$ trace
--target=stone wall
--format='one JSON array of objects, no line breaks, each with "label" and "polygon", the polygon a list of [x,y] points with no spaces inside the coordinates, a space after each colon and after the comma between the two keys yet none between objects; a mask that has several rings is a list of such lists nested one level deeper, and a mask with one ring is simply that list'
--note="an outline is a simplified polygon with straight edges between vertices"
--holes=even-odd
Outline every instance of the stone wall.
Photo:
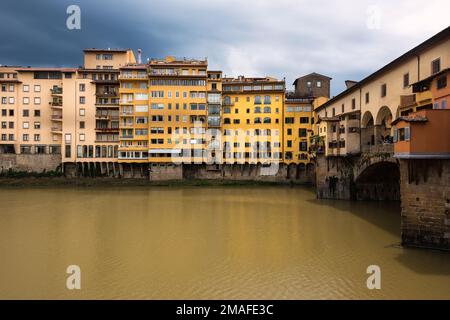
[{"label": "stone wall", "polygon": [[290,165],[282,164],[266,167],[260,164],[234,164],[214,165],[200,164],[186,165],[183,165],[183,179],[198,179],[213,180],[217,179],[233,181],[260,181],[288,183],[293,182],[297,183],[310,184],[314,184],[314,170],[313,165],[304,166],[298,165]]},{"label": "stone wall", "polygon": [[411,246],[426,247],[450,250],[450,160],[403,160],[400,162],[401,184],[402,214],[401,222],[402,236],[402,243],[407,246]]},{"label": "stone wall", "polygon": [[350,200],[353,196],[353,163],[350,158],[340,157],[326,157],[320,154],[316,159],[316,191],[318,199],[327,199]]},{"label": "stone wall", "polygon": [[182,165],[170,164],[151,164],[149,168],[149,180],[152,181],[178,180],[179,180],[183,179],[183,167]]},{"label": "stone wall", "polygon": [[9,171],[7,170],[18,171],[23,171],[40,173],[46,171],[56,171],[61,164],[61,155],[55,154],[56,155],[50,154],[0,154],[0,172]]}]

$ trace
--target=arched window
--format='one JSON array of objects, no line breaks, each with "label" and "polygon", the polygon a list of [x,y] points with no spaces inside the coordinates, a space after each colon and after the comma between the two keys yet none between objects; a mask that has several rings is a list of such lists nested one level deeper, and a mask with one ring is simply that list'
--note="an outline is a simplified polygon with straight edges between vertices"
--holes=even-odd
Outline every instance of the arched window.
[{"label": "arched window", "polygon": [[266,124],[270,124],[271,122],[271,118],[269,117],[265,117],[264,120],[265,125]]},{"label": "arched window", "polygon": [[230,124],[231,122],[230,118],[224,118],[224,124]]},{"label": "arched window", "polygon": [[264,95],[264,104],[271,104],[271,97],[266,95],[265,97]]},{"label": "arched window", "polygon": [[271,113],[271,107],[264,107],[264,113]]},{"label": "arched window", "polygon": [[261,124],[262,122],[260,117],[256,117],[254,120],[254,124]]},{"label": "arched window", "polygon": [[261,104],[261,96],[257,95],[259,96],[255,96],[254,99],[254,104]]}]

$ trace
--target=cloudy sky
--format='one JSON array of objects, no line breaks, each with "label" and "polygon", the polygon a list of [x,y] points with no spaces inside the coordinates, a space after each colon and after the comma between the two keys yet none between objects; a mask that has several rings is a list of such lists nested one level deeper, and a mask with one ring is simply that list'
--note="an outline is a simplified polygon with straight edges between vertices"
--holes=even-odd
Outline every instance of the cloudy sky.
[{"label": "cloudy sky", "polygon": [[[210,69],[222,69],[227,76],[263,76],[286,77],[289,86],[299,76],[312,72],[322,73],[333,78],[332,93],[336,94],[343,90],[345,79],[359,80],[448,26],[449,20],[450,0],[277,0],[111,0],[2,0],[0,14],[0,64],[6,65],[57,66],[78,66],[82,64],[82,48],[93,47],[143,49],[143,57],[163,57],[170,54],[181,57],[208,57]],[[70,30],[66,27],[67,7],[74,4],[81,8],[81,30]]]}]

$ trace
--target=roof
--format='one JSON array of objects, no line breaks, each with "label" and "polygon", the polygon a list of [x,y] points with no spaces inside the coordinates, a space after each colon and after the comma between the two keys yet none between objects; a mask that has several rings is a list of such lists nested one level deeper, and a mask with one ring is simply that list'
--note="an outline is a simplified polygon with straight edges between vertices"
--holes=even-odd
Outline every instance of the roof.
[{"label": "roof", "polygon": [[449,38],[450,36],[450,26],[435,35],[412,49],[391,62],[375,72],[365,78],[351,87],[347,89],[331,99],[327,102],[317,108],[316,110],[320,110],[332,104],[341,98],[355,91],[360,88],[367,83],[372,80],[401,63],[408,59],[414,57],[425,49],[438,43]]},{"label": "roof", "polygon": [[145,64],[136,64],[134,65],[126,65],[119,68],[121,69],[125,69],[129,70],[132,69],[145,70],[147,69],[147,65]]},{"label": "roof", "polygon": [[33,72],[37,71],[52,72],[75,72],[79,69],[75,68],[64,68],[46,67],[25,67],[21,68],[17,68],[16,71],[23,72]]},{"label": "roof", "polygon": [[403,116],[398,118],[392,122],[392,125],[394,125],[402,121],[411,123],[412,122],[417,122],[421,123],[429,121],[428,120],[427,118],[423,116],[416,115],[414,116]]},{"label": "roof", "polygon": [[223,80],[224,84],[240,84],[259,83],[282,83],[286,82],[283,80],[279,80],[275,78],[269,77],[245,77],[241,76],[237,78],[224,77]]},{"label": "roof", "polygon": [[104,52],[121,53],[125,53],[132,49],[113,49],[107,48],[109,49],[101,48],[87,48],[82,51],[84,52]]},{"label": "roof", "polygon": [[450,71],[450,68],[446,68],[441,71],[426,78],[412,84],[411,85],[413,86],[421,84],[428,83],[437,77],[438,77]]},{"label": "roof", "polygon": [[317,77],[326,79],[331,80],[332,80],[332,78],[318,73],[312,72],[314,73],[311,73],[307,75],[300,77],[295,80],[293,84],[295,86],[298,81],[298,80],[310,77]]}]

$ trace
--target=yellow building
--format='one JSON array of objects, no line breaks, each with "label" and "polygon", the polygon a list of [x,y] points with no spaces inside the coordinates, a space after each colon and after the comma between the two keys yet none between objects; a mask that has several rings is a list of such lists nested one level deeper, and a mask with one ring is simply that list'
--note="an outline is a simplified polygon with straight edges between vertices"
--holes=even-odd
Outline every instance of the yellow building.
[{"label": "yellow building", "polygon": [[140,163],[148,161],[148,151],[149,131],[148,127],[149,119],[149,93],[148,95],[149,80],[146,65],[138,64],[125,66],[120,69],[120,87],[119,91],[120,95],[120,118],[119,122],[120,132],[119,162],[136,162]]},{"label": "yellow building", "polygon": [[207,163],[211,164],[214,163],[222,164],[223,148],[222,150],[221,135],[222,97],[222,71],[208,71],[207,88],[208,114],[207,123],[208,129],[206,137],[205,136],[207,145],[206,149],[207,153]]},{"label": "yellow building", "polygon": [[207,125],[207,60],[179,59],[169,56],[164,59],[151,59],[148,64],[149,82],[149,138],[148,142],[149,162],[155,163],[188,162],[203,162],[205,146],[204,136]]},{"label": "yellow building", "polygon": [[259,163],[282,162],[282,154],[283,113],[284,105],[285,82],[272,78],[248,78],[241,76],[237,78],[224,78],[222,90],[223,102],[222,130],[223,150],[223,159],[225,163]]},{"label": "yellow building", "polygon": [[284,154],[283,159],[284,163],[289,164],[293,163],[297,164],[301,163],[305,164],[309,162],[309,143],[312,132],[312,125],[314,121],[312,110],[312,99],[304,98],[297,98],[293,97],[291,98],[287,96],[285,101],[284,112],[284,133],[283,138]]}]

